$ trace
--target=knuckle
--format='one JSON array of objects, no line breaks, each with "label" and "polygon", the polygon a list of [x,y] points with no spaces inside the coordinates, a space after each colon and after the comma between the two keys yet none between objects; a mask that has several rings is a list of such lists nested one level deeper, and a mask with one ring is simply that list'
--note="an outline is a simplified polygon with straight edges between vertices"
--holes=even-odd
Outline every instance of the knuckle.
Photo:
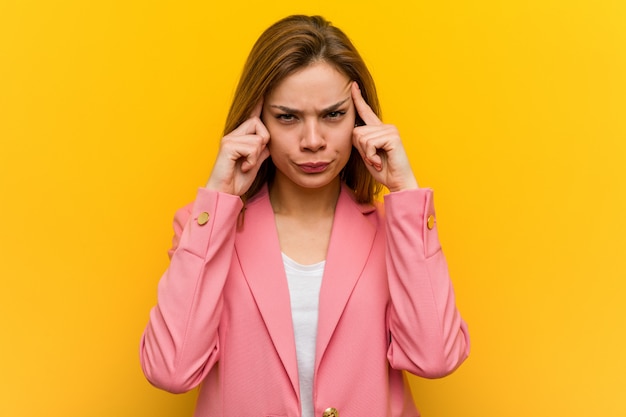
[{"label": "knuckle", "polygon": [[257,147],[259,147],[263,145],[265,141],[264,137],[260,134],[256,134],[255,136],[254,134],[254,142]]}]

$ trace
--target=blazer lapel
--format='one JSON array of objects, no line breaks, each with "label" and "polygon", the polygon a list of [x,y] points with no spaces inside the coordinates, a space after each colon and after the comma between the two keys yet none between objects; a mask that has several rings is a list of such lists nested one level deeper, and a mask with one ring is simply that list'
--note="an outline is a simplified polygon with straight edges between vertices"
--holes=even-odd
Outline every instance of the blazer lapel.
[{"label": "blazer lapel", "polygon": [[272,208],[269,199],[267,188],[264,188],[249,205],[244,214],[244,220],[242,229],[235,243],[235,247],[242,270],[261,314],[274,345],[290,379],[295,393],[299,396],[299,389],[296,354],[289,292]]},{"label": "blazer lapel", "polygon": [[368,259],[376,233],[376,227],[367,219],[364,213],[373,211],[375,207],[356,204],[351,195],[353,193],[344,186],[340,195],[336,208],[320,295],[319,307],[315,372],[317,369],[354,287],[358,281]]},{"label": "blazer lapel", "polygon": [[[299,396],[299,388],[297,364],[290,299],[273,212],[266,187],[249,204],[244,216],[243,228],[238,232],[235,247],[242,270],[278,354],[291,381],[294,391]],[[371,212],[375,208],[357,204],[351,196],[352,192],[343,186],[337,203],[320,294],[316,351],[316,371],[353,289],[356,284],[367,261],[376,233],[376,227],[366,219],[364,213]]]}]

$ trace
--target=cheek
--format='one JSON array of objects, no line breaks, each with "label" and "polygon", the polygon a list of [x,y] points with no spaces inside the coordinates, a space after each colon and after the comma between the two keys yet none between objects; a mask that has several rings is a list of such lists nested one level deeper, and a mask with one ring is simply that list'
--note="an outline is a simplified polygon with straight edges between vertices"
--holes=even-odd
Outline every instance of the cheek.
[{"label": "cheek", "polygon": [[351,124],[347,126],[343,126],[335,132],[334,131],[334,135],[338,147],[343,148],[352,148],[352,140],[353,128]]},{"label": "cheek", "polygon": [[289,138],[292,138],[289,134],[279,127],[273,126],[266,124],[266,127],[270,135],[270,139],[267,146],[270,151],[278,151],[286,146],[284,145],[290,142]]}]

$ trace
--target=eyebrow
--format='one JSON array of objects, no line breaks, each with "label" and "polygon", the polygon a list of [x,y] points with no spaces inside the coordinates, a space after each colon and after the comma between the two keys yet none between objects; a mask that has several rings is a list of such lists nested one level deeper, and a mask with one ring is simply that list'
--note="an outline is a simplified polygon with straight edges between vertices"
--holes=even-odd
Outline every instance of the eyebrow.
[{"label": "eyebrow", "polygon": [[[322,109],[321,113],[326,113],[330,112],[335,111],[350,99],[350,97],[347,97],[347,98],[336,103],[323,109]],[[276,108],[287,113],[288,113],[298,114],[302,112],[300,110],[291,108],[286,106],[278,105],[270,105],[270,107],[275,108]]]}]

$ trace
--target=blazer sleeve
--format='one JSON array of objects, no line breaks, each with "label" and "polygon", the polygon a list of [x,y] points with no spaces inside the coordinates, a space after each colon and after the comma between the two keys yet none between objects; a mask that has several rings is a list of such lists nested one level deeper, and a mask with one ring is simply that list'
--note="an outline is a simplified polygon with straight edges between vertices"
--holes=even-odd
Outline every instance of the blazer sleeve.
[{"label": "blazer sleeve", "polygon": [[159,282],[157,305],[150,311],[150,318],[140,342],[140,360],[144,374],[153,385],[168,391],[178,393],[188,391],[200,383],[218,359],[220,350],[217,330],[222,308],[222,290],[229,271],[234,246],[235,230],[242,203],[239,197],[200,188],[194,203],[178,211],[175,216],[173,245],[169,252],[170,264]]},{"label": "blazer sleeve", "polygon": [[388,325],[391,337],[387,358],[394,369],[402,369],[423,377],[436,378],[444,376],[455,370],[468,356],[470,347],[468,328],[456,307],[454,291],[449,275],[447,265],[438,237],[432,189],[419,189],[388,194],[384,197],[387,250],[386,254],[391,302],[388,311]]}]

